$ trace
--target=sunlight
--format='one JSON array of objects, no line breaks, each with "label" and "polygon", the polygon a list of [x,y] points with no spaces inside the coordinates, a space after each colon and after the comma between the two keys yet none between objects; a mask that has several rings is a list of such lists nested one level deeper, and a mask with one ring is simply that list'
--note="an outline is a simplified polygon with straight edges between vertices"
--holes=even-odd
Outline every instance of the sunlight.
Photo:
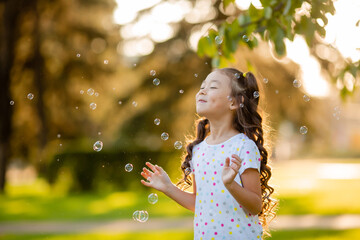
[{"label": "sunlight", "polygon": [[319,164],[318,171],[318,178],[325,179],[360,179],[360,164],[346,163],[322,163],[324,164]]}]

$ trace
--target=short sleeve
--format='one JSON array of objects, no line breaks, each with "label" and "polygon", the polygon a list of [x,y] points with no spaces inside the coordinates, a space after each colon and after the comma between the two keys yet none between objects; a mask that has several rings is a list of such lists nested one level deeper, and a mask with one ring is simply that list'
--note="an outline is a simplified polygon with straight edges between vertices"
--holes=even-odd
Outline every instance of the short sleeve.
[{"label": "short sleeve", "polygon": [[250,140],[245,141],[239,155],[241,160],[241,166],[239,170],[239,175],[241,175],[245,170],[249,168],[253,168],[257,169],[260,174],[260,171],[261,161],[260,152],[257,146],[254,141],[249,139]]}]

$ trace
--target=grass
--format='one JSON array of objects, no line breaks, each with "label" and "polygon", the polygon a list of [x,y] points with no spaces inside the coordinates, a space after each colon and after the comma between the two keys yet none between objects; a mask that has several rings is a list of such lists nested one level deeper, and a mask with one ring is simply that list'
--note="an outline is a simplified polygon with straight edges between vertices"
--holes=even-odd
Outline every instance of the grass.
[{"label": "grass", "polygon": [[[192,231],[162,231],[160,232],[148,232],[134,233],[112,234],[74,234],[52,235],[47,234],[45,235],[0,235],[0,239],[13,240],[27,239],[28,240],[60,240],[64,239],[81,240],[130,240],[156,239],[159,240],[185,240],[192,239],[193,235]],[[290,240],[288,239],[297,240],[329,240],[352,239],[357,239],[360,235],[360,229],[340,230],[331,230],[314,229],[310,230],[292,230],[272,232],[272,237],[266,238],[273,240]]]}]

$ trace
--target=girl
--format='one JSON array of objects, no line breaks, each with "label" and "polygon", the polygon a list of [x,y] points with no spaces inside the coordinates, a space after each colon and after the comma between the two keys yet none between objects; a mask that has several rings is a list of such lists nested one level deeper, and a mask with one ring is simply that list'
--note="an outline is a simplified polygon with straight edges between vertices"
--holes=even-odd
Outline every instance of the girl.
[{"label": "girl", "polygon": [[[185,176],[177,185],[173,185],[167,174],[161,167],[147,162],[146,165],[151,169],[143,168],[141,175],[148,181],[140,180],[144,185],[159,190],[184,207],[194,212],[194,239],[242,239],[247,240],[262,239],[264,232],[269,236],[266,218],[275,216],[276,200],[269,198],[274,189],[267,184],[271,176],[271,169],[268,165],[268,153],[264,146],[262,119],[257,110],[259,100],[258,85],[254,75],[250,72],[243,73],[233,68],[223,68],[212,71],[202,83],[199,91],[196,95],[196,112],[204,118],[197,120],[197,138],[186,146],[187,153],[181,167]],[[184,191],[185,187],[193,185],[193,193]]]}]

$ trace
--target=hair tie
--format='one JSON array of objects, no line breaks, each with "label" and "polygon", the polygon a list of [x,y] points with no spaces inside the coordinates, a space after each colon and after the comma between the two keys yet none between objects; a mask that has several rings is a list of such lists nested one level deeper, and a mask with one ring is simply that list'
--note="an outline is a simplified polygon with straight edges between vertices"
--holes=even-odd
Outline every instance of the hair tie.
[{"label": "hair tie", "polygon": [[244,72],[243,75],[243,77],[246,77],[247,72]]}]

